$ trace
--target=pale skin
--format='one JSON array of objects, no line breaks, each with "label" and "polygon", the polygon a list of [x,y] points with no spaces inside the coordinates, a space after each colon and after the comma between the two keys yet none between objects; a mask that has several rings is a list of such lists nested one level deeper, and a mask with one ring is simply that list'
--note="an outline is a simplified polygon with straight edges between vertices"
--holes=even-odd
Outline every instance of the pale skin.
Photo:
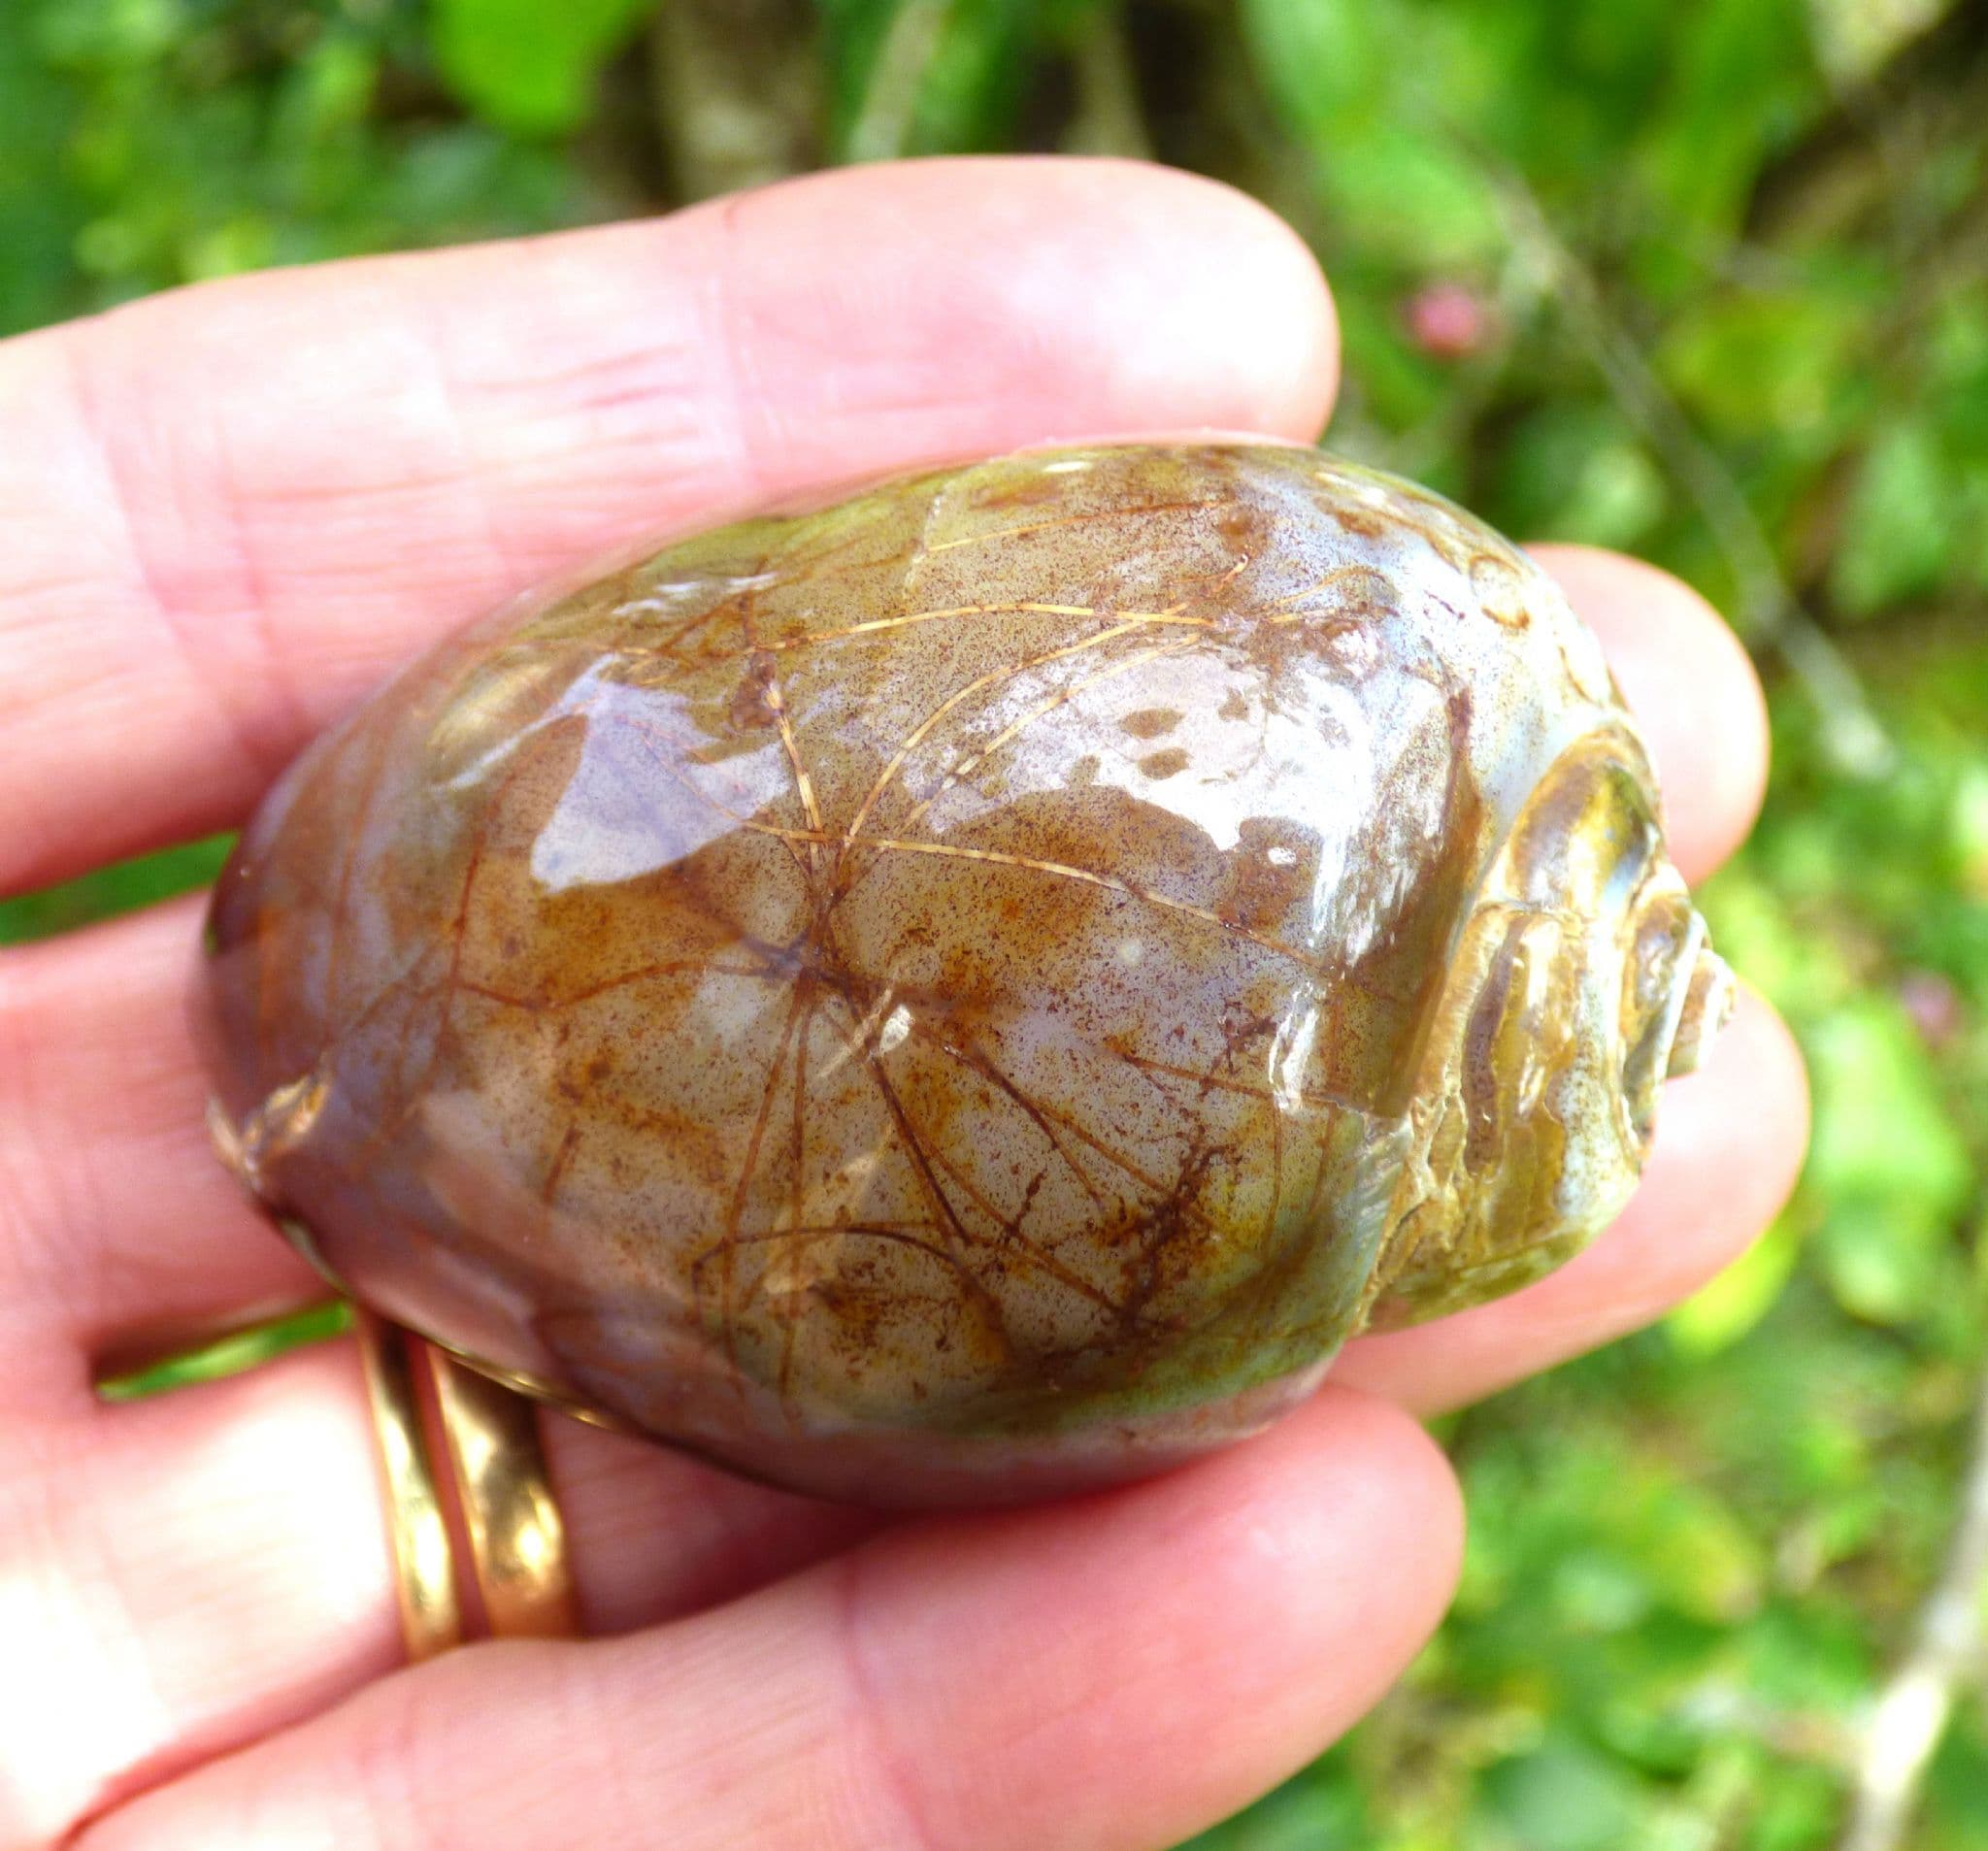
[{"label": "pale skin", "polygon": [[[589,1638],[480,1645],[404,1669],[356,1361],[348,1341],[147,1404],[101,1405],[90,1385],[104,1363],[318,1294],[209,1154],[183,1009],[199,905],[185,903],[0,956],[0,1851],[72,1843],[95,1851],[547,1851],[577,1844],[869,1851],[1151,1851],[1225,1814],[1309,1759],[1378,1699],[1439,1620],[1456,1575],[1463,1518],[1452,1473],[1413,1416],[1463,1403],[1650,1320],[1738,1254],[1786,1196],[1806,1129],[1804,1082],[1784,1029],[1748,997],[1705,1072],[1670,1086],[1649,1174],[1617,1226],[1563,1273],[1498,1305],[1349,1348],[1316,1401],[1264,1437],[1168,1478],[1055,1507],[893,1523],[738,1482],[648,1445],[548,1420]],[[1338,366],[1331,300],[1304,247],[1262,208],[1205,181],[1114,162],[980,161],[845,171],[658,220],[539,242],[329,267],[211,284],[0,347],[0,892],[239,822],[287,756],[425,640],[601,548],[825,482],[1036,443],[1218,431],[1311,442],[1328,415]],[[1731,853],[1758,808],[1766,756],[1760,692],[1740,649],[1697,595],[1652,568],[1589,548],[1538,547],[1606,645],[1663,773],[1675,861],[1695,880]]]}]

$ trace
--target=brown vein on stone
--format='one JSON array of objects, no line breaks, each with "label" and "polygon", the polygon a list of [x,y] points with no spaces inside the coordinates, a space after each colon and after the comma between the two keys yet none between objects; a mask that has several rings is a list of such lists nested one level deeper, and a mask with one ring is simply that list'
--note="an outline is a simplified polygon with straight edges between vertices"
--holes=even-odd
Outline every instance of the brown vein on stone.
[{"label": "brown vein on stone", "polygon": [[[1111,1041],[1105,1043],[1119,1060],[1144,1072],[1175,1077],[1202,1087],[1248,1096],[1276,1107],[1279,1097],[1270,1087],[1261,1087],[1211,1073],[1135,1054]],[[1332,1093],[1306,1089],[1299,1092],[1298,1099],[1305,1105],[1340,1110],[1360,1110],[1351,1102]]]},{"label": "brown vein on stone", "polygon": [[552,1207],[558,1189],[581,1137],[581,1126],[576,1117],[569,1121],[553,1158],[541,1184],[540,1198],[548,1210]]},{"label": "brown vein on stone", "polygon": [[1130,1176],[1143,1188],[1160,1198],[1166,1195],[1168,1186],[1162,1179],[1150,1173],[1134,1160],[1088,1130],[1070,1114],[1038,1100],[1034,1108],[1105,1159],[1110,1165]]},{"label": "brown vein on stone", "polygon": [[[882,1240],[907,1246],[935,1259],[961,1277],[962,1283],[977,1294],[985,1290],[959,1254],[946,1248],[942,1240],[919,1240],[913,1230],[934,1226],[930,1223],[858,1222],[845,1224],[830,1224],[791,1229],[771,1229],[740,1236],[729,1245],[739,1247],[793,1243],[803,1248],[845,1237]],[[705,1266],[720,1256],[720,1249],[712,1249],[691,1261],[690,1269],[694,1281]],[[744,1305],[748,1306],[763,1288],[756,1279]]]},{"label": "brown vein on stone", "polygon": [[[749,651],[762,676],[761,697],[775,719],[783,750],[789,762],[801,807],[811,831],[821,833],[822,821],[812,777],[803,758],[770,651],[757,640],[752,611],[752,594],[746,593],[741,604],[741,624]],[[811,890],[816,858],[812,850],[807,857]]]},{"label": "brown vein on stone", "polygon": [[[914,1164],[925,1158],[944,1172],[1006,1239],[993,1243],[1003,1253],[1019,1248],[1020,1254],[1070,1289],[1114,1310],[1110,1301],[1050,1255],[1022,1230],[1019,1217],[1006,1216],[947,1156],[937,1140],[927,1146],[871,1047],[877,1024],[886,1013],[880,1006],[861,1010],[846,986],[837,986],[830,992],[849,1017],[852,1035],[845,1042],[863,1058],[870,1076],[903,1135],[909,1132]],[[936,1197],[957,1238],[970,1244],[988,1244],[976,1236],[932,1178]],[[909,1028],[915,1045],[930,1046],[936,1042],[929,1029],[912,1014]],[[1037,1111],[1016,1089],[1013,1096],[1026,1111]],[[1073,1163],[1072,1168],[1087,1190],[1092,1190],[1089,1180]],[[969,1067],[986,1084],[987,1076]],[[1044,1125],[1044,1135],[1055,1140]]]},{"label": "brown vein on stone", "polygon": [[925,1045],[934,1047],[955,1062],[965,1066],[987,1085],[1007,1098],[1032,1121],[1095,1206],[1104,1206],[1107,1200],[1086,1172],[1078,1165],[1061,1141],[1043,1108],[1026,1095],[978,1046],[965,1049],[912,1019],[911,1034]]},{"label": "brown vein on stone", "polygon": [[1115,662],[1070,687],[1061,690],[1035,709],[1023,714],[987,743],[951,767],[938,788],[911,809],[901,827],[913,828],[942,797],[973,775],[1029,726],[1065,706],[1089,689],[1156,659],[1178,655],[1193,646],[1192,641],[1154,645]]},{"label": "brown vein on stone", "polygon": [[[789,1224],[796,1229],[803,1223],[806,1152],[806,1114],[809,1042],[818,997],[812,982],[802,982],[807,997],[797,1034],[791,1126],[789,1203]],[[788,1294],[780,1308],[782,1329],[777,1391],[783,1403],[789,1398],[800,1301],[798,1294]]]},{"label": "brown vein on stone", "polygon": [[1213,501],[1194,500],[1156,503],[1107,509],[1087,510],[1077,513],[1009,526],[942,543],[928,549],[931,554],[1068,526],[1168,512],[1225,508],[1233,505],[1227,498]]},{"label": "brown vein on stone", "polygon": [[821,643],[850,639],[941,620],[988,615],[1046,615],[1082,618],[1106,615],[1125,625],[1175,625],[1206,629],[1211,627],[1212,620],[1176,611],[1101,611],[1093,607],[1028,601],[965,604],[864,621],[838,629],[774,639],[757,646],[769,651],[779,651]]},{"label": "brown vein on stone", "polygon": [[795,986],[768,1072],[758,1109],[755,1115],[718,1245],[723,1260],[719,1291],[720,1336],[728,1362],[739,1370],[733,1301],[734,1273],[733,1256],[766,1128],[770,1118],[789,1045],[802,1008],[801,988]]},{"label": "brown vein on stone", "polygon": [[688,751],[683,743],[671,737],[642,717],[628,716],[622,722],[651,749],[650,764],[693,799],[739,827],[780,840],[805,888],[812,896],[815,887],[811,861],[800,851],[810,839],[807,834],[757,821],[720,802],[671,763],[668,754],[673,749]]},{"label": "brown vein on stone", "polygon": [[564,998],[519,996],[469,978],[459,979],[459,990],[500,1005],[530,1011],[555,1013],[572,1009],[616,989],[667,975],[693,973],[701,975],[719,975],[770,981],[786,981],[789,975],[768,966],[735,966],[705,959],[691,958],[662,962],[609,977]]},{"label": "brown vein on stone", "polygon": [[1022,1267],[1037,1269],[1077,1296],[1116,1317],[1123,1307],[1102,1288],[1087,1280],[1023,1233],[1018,1218],[1005,1215],[964,1171],[940,1148],[933,1146],[932,1159],[1001,1234],[992,1240],[968,1233],[968,1240],[977,1246],[1018,1261]]},{"label": "brown vein on stone", "polygon": [[[928,1219],[876,1217],[852,1222],[817,1222],[742,1232],[734,1243],[743,1248],[773,1244],[792,1239],[819,1239],[846,1233],[913,1233],[923,1230],[937,1234],[942,1232]],[[714,1244],[692,1262],[693,1267],[707,1265],[718,1255]]]},{"label": "brown vein on stone", "polygon": [[[972,848],[947,843],[864,837],[863,846],[884,852],[918,854],[1017,868],[1126,894],[1130,898],[1205,921],[1229,934],[1288,958],[1307,969],[1322,973],[1326,970],[1321,960],[1283,942],[1228,919],[1213,910],[1141,888],[1124,879],[1065,864],[1001,851]],[[774,833],[767,825],[747,824]]]},{"label": "brown vein on stone", "polygon": [[1122,1308],[1101,1288],[1086,1280],[1022,1231],[1020,1217],[1006,1215],[986,1195],[974,1180],[936,1141],[930,1148],[929,1156],[999,1233],[993,1240],[975,1235],[962,1220],[957,1224],[964,1239],[970,1242],[1019,1259],[1023,1265],[1034,1267],[1084,1300],[1115,1314]]},{"label": "brown vein on stone", "polygon": [[[1280,940],[1229,919],[1210,909],[1143,889],[1122,878],[1044,859],[932,842],[913,842],[891,838],[863,837],[860,845],[872,850],[928,855],[1014,867],[1119,892],[1139,901],[1200,919],[1227,933],[1290,959],[1309,970],[1324,973],[1322,961]],[[743,816],[673,771],[669,774],[685,789],[740,828],[792,844],[843,845],[845,838],[817,829],[797,830]],[[814,880],[808,875],[811,893]]]},{"label": "brown vein on stone", "polygon": [[[845,1042],[859,1056],[888,1113],[931,1205],[937,1208],[953,1238],[965,1247],[995,1245],[1006,1252],[1006,1244],[985,1242],[969,1228],[932,1172],[934,1164],[947,1174],[969,1199],[1031,1261],[1073,1289],[1083,1291],[1083,1284],[1023,1234],[1017,1222],[1003,1215],[948,1159],[936,1140],[928,1146],[911,1113],[884,1072],[871,1042],[878,1010],[861,1011],[845,988],[830,992],[850,1019],[850,1033]],[[999,1306],[982,1285],[987,1310],[997,1329],[1004,1325]]]},{"label": "brown vein on stone", "polygon": [[[932,1155],[915,1122],[883,1069],[870,1041],[858,1031],[856,1046],[896,1126],[902,1143],[933,1206],[961,1248],[971,1247],[975,1241],[933,1172]],[[969,1281],[993,1329],[1005,1333],[1005,1322],[999,1304],[983,1282],[965,1266],[962,1258],[960,1271],[963,1281]]]},{"label": "brown vein on stone", "polygon": [[[491,837],[499,823],[512,790],[531,767],[548,733],[537,731],[531,733],[495,785],[472,834],[457,904],[447,935],[449,954],[441,984],[440,1014],[427,1060],[414,1093],[424,1087],[441,1058],[442,1044],[448,1034],[462,975],[472,900]],[[411,1099],[403,1068],[396,1064],[396,1085]],[[404,1059],[405,1041],[398,1053]]]},{"label": "brown vein on stone", "polygon": [[854,843],[870,814],[915,749],[946,714],[978,692],[1000,688],[1051,662],[1086,652],[1141,627],[1133,622],[1120,622],[1079,640],[982,675],[955,690],[907,734],[855,810],[844,835],[842,846],[845,851]]},{"label": "brown vein on stone", "polygon": [[[1332,588],[1348,583],[1386,584],[1385,575],[1369,564],[1349,564],[1333,568],[1311,584],[1263,615],[1262,621],[1281,625],[1327,613],[1305,608],[1306,602]],[[1332,610],[1365,614],[1364,606],[1341,604]]]},{"label": "brown vein on stone", "polygon": [[614,653],[638,659],[662,659],[686,667],[713,659],[710,656],[686,655],[680,652],[682,645],[698,632],[733,611],[735,601],[721,598],[715,600],[705,610],[683,620],[671,634],[659,641],[619,645]]},{"label": "brown vein on stone", "polygon": [[324,980],[326,1020],[332,1019],[338,1008],[338,984],[349,912],[349,890],[364,839],[365,826],[394,743],[393,731],[376,722],[374,729],[378,736],[362,784],[342,855],[333,903]]}]

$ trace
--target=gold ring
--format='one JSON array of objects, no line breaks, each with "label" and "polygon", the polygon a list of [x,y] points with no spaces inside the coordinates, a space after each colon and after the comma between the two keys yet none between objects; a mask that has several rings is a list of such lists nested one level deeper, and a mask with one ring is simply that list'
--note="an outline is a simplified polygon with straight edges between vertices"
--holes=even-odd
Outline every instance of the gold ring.
[{"label": "gold ring", "polygon": [[[390,1555],[408,1657],[417,1663],[461,1642],[469,1631],[472,1594],[486,1632],[493,1636],[568,1636],[579,1631],[564,1530],[539,1438],[536,1405],[387,1321],[361,1310],[356,1321],[384,1491]],[[451,1518],[467,1541],[471,1574],[468,1590],[457,1575]],[[447,1471],[438,1471],[423,1404],[432,1406]]]},{"label": "gold ring", "polygon": [[463,1615],[443,1497],[422,1420],[416,1373],[418,1340],[400,1328],[362,1310],[356,1319],[356,1333],[368,1389],[387,1520],[389,1546],[404,1639],[410,1662],[419,1663],[462,1641]]},{"label": "gold ring", "polygon": [[563,1524],[541,1443],[536,1404],[435,1346],[424,1343],[467,1537],[473,1575],[488,1631],[493,1636],[570,1636],[579,1631]]}]

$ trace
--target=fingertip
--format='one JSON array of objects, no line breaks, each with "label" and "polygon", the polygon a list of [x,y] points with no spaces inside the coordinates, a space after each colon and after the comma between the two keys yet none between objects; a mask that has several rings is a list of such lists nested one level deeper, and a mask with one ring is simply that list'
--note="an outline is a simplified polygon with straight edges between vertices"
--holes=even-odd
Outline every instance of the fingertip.
[{"label": "fingertip", "polygon": [[[1353,1522],[1384,1551],[1385,1589],[1408,1650],[1433,1629],[1453,1595],[1461,1568],[1467,1519],[1461,1487],[1446,1454],[1420,1421],[1396,1402],[1332,1384],[1293,1418],[1290,1439],[1313,1457],[1329,1456],[1331,1474],[1292,1473],[1308,1483],[1319,1513],[1337,1524]],[[1294,1461],[1278,1460],[1279,1471],[1291,1474]]]},{"label": "fingertip", "polygon": [[[1461,1563],[1464,1523],[1462,1494],[1448,1460],[1418,1420],[1394,1402],[1331,1385],[1264,1435],[1192,1468],[1176,1485],[1152,1488],[1193,1501],[1207,1533],[1190,1565],[1204,1598],[1228,1608],[1231,1624],[1220,1638],[1259,1634],[1272,1669],[1266,1694],[1294,1681],[1310,1689],[1313,1702],[1331,1685],[1325,1733],[1342,1731],[1376,1699],[1434,1629],[1453,1593]],[[1357,1649],[1348,1651],[1348,1630],[1357,1614]]]},{"label": "fingertip", "polygon": [[1770,742],[1762,684],[1742,645],[1717,612],[1693,588],[1653,565],[1602,548],[1558,543],[1528,548],[1561,585],[1577,613],[1595,630],[1651,751],[1663,794],[1673,857],[1688,880],[1701,878],[1726,860],[1752,828],[1765,792]]},{"label": "fingertip", "polygon": [[1110,182],[1141,191],[1152,238],[1161,250],[1174,249],[1164,321],[1152,324],[1153,340],[1142,346],[1141,358],[1154,369],[1149,383],[1133,401],[1161,400],[1177,387],[1183,361],[1220,355],[1229,405],[1210,405],[1207,427],[1314,443],[1330,417],[1339,380],[1340,334],[1334,299],[1318,259],[1293,227],[1262,202],[1219,181],[1147,163],[1114,161],[1096,164]]},{"label": "fingertip", "polygon": [[1329,1389],[1257,1438],[1148,1483],[1048,1508],[914,1526],[868,1545],[860,1637],[866,1687],[892,1726],[896,1765],[917,1768],[917,1811],[938,1839],[1033,1846],[1052,1839],[1102,1847],[1170,1843],[1233,1810],[1317,1753],[1377,1701],[1437,1625],[1456,1583],[1463,1537],[1460,1495],[1446,1461],[1422,1430],[1396,1406]]},{"label": "fingertip", "polygon": [[[1705,1067],[1665,1086],[1655,1145],[1631,1213],[1648,1197],[1648,1212],[1660,1212],[1692,1183],[1701,1191],[1733,1187],[1758,1234],[1786,1204],[1800,1176],[1808,1144],[1812,1111],[1806,1066],[1791,1029],[1768,1001],[1742,978],[1738,985],[1733,1014],[1720,1031]],[[1687,1291],[1738,1256],[1752,1237],[1743,1233],[1739,1240],[1706,1252],[1704,1275],[1684,1281]]]},{"label": "fingertip", "polygon": [[[1293,230],[1266,207],[1222,183],[1151,163],[1110,158],[945,157],[811,175],[698,209],[686,218],[715,236],[713,269],[733,266],[732,305],[782,304],[780,324],[752,330],[759,428],[746,434],[766,472],[805,482],[821,477],[814,436],[835,436],[834,465],[845,468],[849,435],[842,411],[869,380],[889,376],[890,446],[899,465],[1023,445],[1207,428],[1311,441],[1325,422],[1338,375],[1338,332],[1330,295],[1314,257]],[[790,277],[823,277],[800,322]]]},{"label": "fingertip", "polygon": [[1534,1308],[1597,1330],[1580,1347],[1652,1321],[1741,1256],[1784,1206],[1799,1177],[1807,1142],[1809,1108],[1805,1068],[1791,1033],[1766,999],[1742,982],[1733,1011],[1701,1069],[1663,1087],[1654,1144],[1636,1194],[1617,1220],[1583,1254],[1511,1304],[1539,1295]]}]

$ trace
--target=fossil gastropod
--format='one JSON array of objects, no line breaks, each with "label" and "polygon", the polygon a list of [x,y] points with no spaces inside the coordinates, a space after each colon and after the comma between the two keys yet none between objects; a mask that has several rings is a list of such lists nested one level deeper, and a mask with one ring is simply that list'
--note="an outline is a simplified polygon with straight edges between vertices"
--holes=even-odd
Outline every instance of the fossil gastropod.
[{"label": "fossil gastropod", "polygon": [[1642,1163],[1661,1079],[1695,1064],[1728,1006],[1731,982],[1664,850],[1651,767],[1594,642],[1540,569],[1476,520],[1408,483],[1304,449],[1204,445],[1032,452],[894,482],[812,513],[748,520],[670,545],[578,589],[545,595],[446,643],[303,755],[252,821],[215,897],[205,1007],[222,1140],[240,1172],[330,1275],[380,1310],[511,1379],[773,1479],[889,1502],[1026,1495],[1147,1471],[1252,1429],[1307,1390],[1349,1333],[1471,1305],[1527,1282],[1573,1252],[1620,1207]]}]

